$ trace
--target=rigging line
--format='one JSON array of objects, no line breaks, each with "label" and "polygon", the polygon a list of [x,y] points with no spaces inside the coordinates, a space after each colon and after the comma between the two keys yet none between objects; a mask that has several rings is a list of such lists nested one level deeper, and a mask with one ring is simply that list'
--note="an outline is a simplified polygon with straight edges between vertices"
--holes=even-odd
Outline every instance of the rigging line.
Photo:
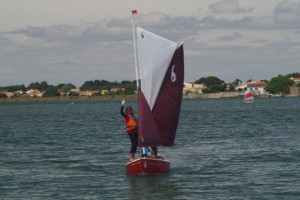
[{"label": "rigging line", "polygon": [[137,90],[138,92],[139,84],[139,80],[138,82],[139,78],[138,71],[137,54],[136,40],[136,36],[135,27],[133,13],[132,16],[132,22],[133,36],[133,40],[134,52],[135,62],[136,78]]}]

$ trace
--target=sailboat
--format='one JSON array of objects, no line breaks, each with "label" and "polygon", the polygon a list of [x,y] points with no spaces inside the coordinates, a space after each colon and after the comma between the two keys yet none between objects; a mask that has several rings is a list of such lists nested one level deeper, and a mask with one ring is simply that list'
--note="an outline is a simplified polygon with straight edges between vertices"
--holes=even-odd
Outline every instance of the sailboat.
[{"label": "sailboat", "polygon": [[244,97],[244,102],[247,103],[253,103],[254,102],[254,98],[253,95],[250,90],[246,90]]},{"label": "sailboat", "polygon": [[[134,26],[133,16],[132,18],[135,56],[136,66],[136,71],[138,98],[138,114],[139,118],[138,123],[139,128],[138,133],[138,146],[142,147],[163,146],[168,147],[173,146],[177,129],[181,107],[183,89],[184,75],[184,59],[183,42],[179,45],[174,42],[153,33],[142,28]],[[159,159],[142,157],[129,162],[125,166],[127,174],[153,173],[166,173],[170,172],[170,161],[163,159]],[[137,40],[137,52],[136,49],[135,40]]]}]

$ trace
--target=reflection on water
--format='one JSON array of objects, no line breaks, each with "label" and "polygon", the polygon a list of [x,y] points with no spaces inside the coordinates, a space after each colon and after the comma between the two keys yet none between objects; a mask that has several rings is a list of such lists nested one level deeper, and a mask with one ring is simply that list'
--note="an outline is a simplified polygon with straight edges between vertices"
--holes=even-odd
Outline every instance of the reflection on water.
[{"label": "reflection on water", "polygon": [[180,184],[179,180],[174,178],[171,174],[144,174],[142,175],[127,175],[126,180],[129,184],[130,198],[137,199],[150,199],[154,197],[157,198],[162,198],[164,199],[166,194],[168,194],[168,199],[183,199],[183,193],[181,190]]}]

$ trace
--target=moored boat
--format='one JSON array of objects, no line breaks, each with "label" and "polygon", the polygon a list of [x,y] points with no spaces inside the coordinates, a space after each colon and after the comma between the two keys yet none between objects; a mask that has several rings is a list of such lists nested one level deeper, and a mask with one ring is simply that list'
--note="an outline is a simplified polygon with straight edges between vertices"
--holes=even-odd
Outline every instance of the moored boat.
[{"label": "moored boat", "polygon": [[247,90],[245,93],[244,98],[244,102],[247,103],[254,103],[254,99],[253,95],[250,90]]}]

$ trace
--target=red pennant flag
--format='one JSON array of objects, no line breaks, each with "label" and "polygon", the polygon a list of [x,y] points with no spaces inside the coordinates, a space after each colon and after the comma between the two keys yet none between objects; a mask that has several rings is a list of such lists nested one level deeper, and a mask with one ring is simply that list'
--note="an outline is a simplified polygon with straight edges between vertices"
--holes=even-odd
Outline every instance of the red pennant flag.
[{"label": "red pennant flag", "polygon": [[132,10],[132,14],[137,14],[137,10]]}]

